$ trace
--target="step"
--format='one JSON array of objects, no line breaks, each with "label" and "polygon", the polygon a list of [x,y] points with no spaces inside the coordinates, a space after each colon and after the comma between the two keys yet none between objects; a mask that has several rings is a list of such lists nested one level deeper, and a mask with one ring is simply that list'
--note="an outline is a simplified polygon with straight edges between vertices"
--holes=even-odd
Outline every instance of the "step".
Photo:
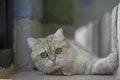
[{"label": "step", "polygon": [[111,75],[77,75],[67,76],[53,75],[41,75],[41,73],[40,72],[32,71],[26,71],[24,72],[20,72],[12,76],[12,79],[14,80],[120,80],[120,79],[117,79],[115,76]]}]

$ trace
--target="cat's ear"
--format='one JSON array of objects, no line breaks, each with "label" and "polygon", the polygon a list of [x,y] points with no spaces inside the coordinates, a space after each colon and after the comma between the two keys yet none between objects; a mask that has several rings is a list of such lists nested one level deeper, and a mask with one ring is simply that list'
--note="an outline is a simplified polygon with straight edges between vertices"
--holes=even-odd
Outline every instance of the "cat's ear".
[{"label": "cat's ear", "polygon": [[61,39],[64,39],[65,37],[63,33],[63,29],[61,28],[60,28],[55,32],[54,37]]},{"label": "cat's ear", "polygon": [[34,49],[38,41],[36,40],[38,39],[30,38],[32,37],[28,38],[27,39],[28,44],[32,50]]}]

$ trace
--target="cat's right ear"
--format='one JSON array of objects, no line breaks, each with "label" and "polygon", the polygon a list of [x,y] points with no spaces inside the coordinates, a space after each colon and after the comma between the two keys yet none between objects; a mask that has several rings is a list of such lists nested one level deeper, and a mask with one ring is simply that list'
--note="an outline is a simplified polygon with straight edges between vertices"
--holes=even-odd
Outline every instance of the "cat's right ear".
[{"label": "cat's right ear", "polygon": [[59,39],[64,39],[65,37],[63,33],[63,29],[61,28],[60,28],[55,32],[54,37],[55,37]]},{"label": "cat's right ear", "polygon": [[32,37],[28,38],[27,39],[28,44],[32,50],[34,49],[38,41],[36,40],[38,39],[30,38]]}]

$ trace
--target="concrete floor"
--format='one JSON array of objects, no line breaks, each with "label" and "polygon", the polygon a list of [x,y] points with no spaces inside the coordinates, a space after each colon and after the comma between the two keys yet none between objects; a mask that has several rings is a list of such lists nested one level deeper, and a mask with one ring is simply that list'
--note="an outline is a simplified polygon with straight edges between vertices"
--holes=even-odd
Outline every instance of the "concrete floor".
[{"label": "concrete floor", "polygon": [[104,76],[106,75],[79,75],[65,76],[51,75],[41,75],[41,73],[34,71],[24,71],[26,72],[21,72],[16,74],[13,76],[12,77],[13,80],[120,80],[120,79],[118,79],[114,76],[110,75]]}]

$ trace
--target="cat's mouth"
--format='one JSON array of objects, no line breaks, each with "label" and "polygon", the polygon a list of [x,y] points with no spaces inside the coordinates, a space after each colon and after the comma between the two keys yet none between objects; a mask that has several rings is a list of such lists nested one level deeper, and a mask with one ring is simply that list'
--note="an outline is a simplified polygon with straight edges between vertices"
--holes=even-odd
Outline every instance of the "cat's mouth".
[{"label": "cat's mouth", "polygon": [[40,70],[34,65],[33,70],[38,71]]},{"label": "cat's mouth", "polygon": [[57,63],[53,63],[51,66],[51,68],[60,68],[60,64]]}]

